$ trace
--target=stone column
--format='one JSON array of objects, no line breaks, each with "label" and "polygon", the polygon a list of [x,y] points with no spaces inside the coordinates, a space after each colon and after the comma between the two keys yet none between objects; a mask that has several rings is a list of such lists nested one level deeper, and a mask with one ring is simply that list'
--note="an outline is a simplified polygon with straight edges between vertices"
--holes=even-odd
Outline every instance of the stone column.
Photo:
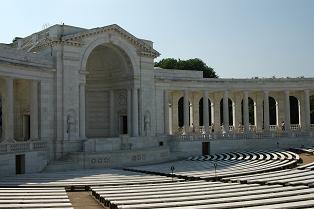
[{"label": "stone column", "polygon": [[164,90],[164,133],[165,135],[169,135],[170,134],[169,125],[169,95],[168,97],[169,93],[168,90]]},{"label": "stone column", "polygon": [[290,131],[290,105],[289,90],[286,90],[285,93],[285,122],[284,120],[285,124],[285,129],[286,131]]},{"label": "stone column", "polygon": [[244,132],[247,132],[245,133],[249,132],[249,114],[248,107],[249,109],[248,104],[248,92],[246,91],[244,91],[243,106],[243,118]]},{"label": "stone column", "polygon": [[79,117],[79,127],[80,133],[79,131],[80,137],[80,139],[85,139],[86,137],[85,128],[86,130],[85,121],[85,88],[85,83],[80,83],[79,86],[79,112],[80,110]]},{"label": "stone column", "polygon": [[310,101],[309,90],[304,90],[304,109],[305,115],[304,113],[305,125],[305,129],[308,130],[310,129],[310,122],[311,124],[310,117]]},{"label": "stone column", "polygon": [[264,91],[264,129],[267,133],[269,130],[270,123],[269,118],[269,93],[268,91]]},{"label": "stone column", "polygon": [[263,128],[263,110],[264,112],[263,105],[263,94],[260,92],[256,92],[255,95],[256,95],[255,107],[254,106],[255,112],[255,122],[256,130],[257,132],[261,132]]},{"label": "stone column", "polygon": [[203,97],[203,122],[205,133],[208,133],[209,131],[209,115],[208,100],[208,91],[206,90],[202,93],[204,94]]},{"label": "stone column", "polygon": [[33,140],[34,140],[38,139],[38,118],[38,82],[35,80],[34,79],[31,83],[30,92],[31,97],[30,106],[30,139]]},{"label": "stone column", "polygon": [[228,91],[226,90],[224,91],[223,100],[223,121],[224,119],[223,125],[226,132],[229,132],[229,114],[228,99]]},{"label": "stone column", "polygon": [[189,130],[189,105],[188,92],[186,89],[184,92],[184,115],[183,113],[184,119],[184,130],[186,134]]},{"label": "stone column", "polygon": [[132,129],[132,133],[134,137],[137,137],[139,133],[138,130],[138,92],[137,88],[133,88],[132,91],[132,126],[133,124]]},{"label": "stone column", "polygon": [[243,97],[242,93],[235,93],[235,117],[234,119],[235,123],[234,123],[236,131],[238,132],[242,131],[239,128],[239,124],[242,124],[242,117],[241,106],[241,102]]},{"label": "stone column", "polygon": [[6,99],[4,100],[5,102],[5,111],[3,115],[7,116],[3,118],[5,119],[4,123],[5,127],[4,128],[4,132],[3,137],[4,135],[4,140],[9,141],[14,141],[14,82],[13,78],[9,78],[11,77],[5,79],[6,81]]},{"label": "stone column", "polygon": [[220,133],[221,129],[220,128],[222,122],[220,118],[220,105],[221,95],[218,93],[214,93],[213,97],[213,101],[212,101],[214,108],[213,120],[214,126],[214,132],[216,133]]},{"label": "stone column", "polygon": [[127,131],[129,136],[131,136],[132,124],[131,113],[132,109],[131,96],[131,90],[129,89],[127,89]]},{"label": "stone column", "polygon": [[114,136],[115,135],[114,126],[115,128],[114,123],[115,125],[114,120],[115,109],[114,106],[114,92],[115,91],[111,90],[109,92],[109,101],[110,105],[109,109],[110,113],[109,112],[110,121],[110,125],[109,123],[110,129],[110,136]]}]

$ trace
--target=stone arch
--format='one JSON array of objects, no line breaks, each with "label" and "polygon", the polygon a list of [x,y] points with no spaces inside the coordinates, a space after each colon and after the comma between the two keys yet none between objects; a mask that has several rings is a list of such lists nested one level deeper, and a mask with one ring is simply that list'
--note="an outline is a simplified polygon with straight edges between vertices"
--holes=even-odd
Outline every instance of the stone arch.
[{"label": "stone arch", "polygon": [[290,123],[293,124],[300,124],[300,103],[297,97],[293,96],[289,96],[290,108]]},{"label": "stone arch", "polygon": [[[229,125],[234,126],[234,104],[233,99],[232,101],[229,97],[228,99],[228,103],[229,117]],[[223,114],[224,114],[223,111],[223,97],[220,101],[220,121],[222,125],[224,122],[223,117],[224,119]]]},{"label": "stone arch", "polygon": [[[199,101],[199,126],[203,126],[204,125],[203,110],[203,96]],[[211,125],[212,117],[212,113],[211,111],[212,107],[211,109],[212,104],[210,99],[208,99],[208,105],[209,121],[209,125]]]},{"label": "stone arch", "polygon": [[[85,100],[86,106],[85,110],[86,114],[86,136],[90,138],[93,137],[107,137],[113,134],[118,134],[120,128],[111,124],[115,121],[120,121],[117,123],[126,126],[125,121],[131,116],[126,114],[120,115],[117,113],[122,109],[127,109],[127,103],[123,104],[118,104],[120,106],[110,107],[110,104],[113,104],[116,99],[110,96],[111,92],[117,94],[116,90],[120,90],[127,94],[127,89],[130,89],[133,85],[133,80],[134,66],[130,58],[124,50],[118,46],[111,43],[99,44],[99,40],[98,42],[93,42],[85,52],[88,56],[85,62],[83,59],[82,66],[86,66],[84,70],[89,73],[86,76],[85,94],[86,102]],[[131,129],[128,126],[128,133]],[[111,114],[114,118],[110,118]],[[113,114],[110,113],[114,110]]]},{"label": "stone arch", "polygon": [[89,43],[86,46],[82,51],[81,59],[80,64],[80,71],[87,71],[87,67],[86,65],[89,57],[93,50],[97,47],[101,45],[113,45],[122,50],[128,57],[129,58],[133,68],[134,72],[138,69],[138,64],[136,60],[136,54],[126,42],[121,40],[122,41],[117,41],[111,40],[111,34],[109,35],[108,33],[108,36],[99,37],[93,40]]}]

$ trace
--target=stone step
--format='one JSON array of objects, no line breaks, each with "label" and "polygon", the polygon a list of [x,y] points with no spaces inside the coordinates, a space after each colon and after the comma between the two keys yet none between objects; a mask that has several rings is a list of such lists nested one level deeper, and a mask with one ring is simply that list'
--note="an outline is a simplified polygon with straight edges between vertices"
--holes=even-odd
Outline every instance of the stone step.
[{"label": "stone step", "polygon": [[45,172],[54,172],[67,171],[81,169],[81,166],[76,163],[73,161],[67,160],[63,161],[57,160],[59,161],[54,161],[48,164],[48,166],[42,171]]}]

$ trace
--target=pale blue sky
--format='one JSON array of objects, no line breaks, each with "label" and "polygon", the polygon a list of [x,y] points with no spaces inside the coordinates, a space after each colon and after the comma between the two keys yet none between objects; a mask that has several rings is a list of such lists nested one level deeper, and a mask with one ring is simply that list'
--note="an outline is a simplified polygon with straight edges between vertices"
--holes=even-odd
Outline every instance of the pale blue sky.
[{"label": "pale blue sky", "polygon": [[16,35],[22,37],[41,30],[44,24],[52,25],[61,23],[88,28],[99,27],[115,23],[119,25],[137,37],[152,40],[156,49],[162,54],[159,59],[169,57],[185,59],[198,57],[205,61],[209,66],[213,67],[220,77],[229,78],[248,78],[256,76],[263,77],[294,77],[299,76],[314,77],[314,0],[154,0],[91,0],[87,1],[73,0],[56,0],[52,1],[36,0],[12,0],[8,1],[1,1],[0,26],[0,42],[9,44]]}]

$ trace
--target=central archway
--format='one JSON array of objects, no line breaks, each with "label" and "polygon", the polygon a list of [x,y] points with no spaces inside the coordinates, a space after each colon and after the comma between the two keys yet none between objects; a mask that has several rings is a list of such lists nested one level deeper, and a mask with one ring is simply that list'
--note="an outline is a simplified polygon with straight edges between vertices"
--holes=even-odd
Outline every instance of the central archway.
[{"label": "central archway", "polygon": [[86,64],[86,70],[88,73],[86,76],[86,85],[85,89],[86,101],[86,134],[87,138],[100,137],[116,136],[119,134],[124,134],[129,133],[131,127],[127,127],[128,115],[127,107],[128,101],[127,102],[128,95],[127,90],[133,85],[132,81],[133,69],[130,59],[124,51],[115,45],[111,44],[103,44],[94,48],[89,55]]}]

